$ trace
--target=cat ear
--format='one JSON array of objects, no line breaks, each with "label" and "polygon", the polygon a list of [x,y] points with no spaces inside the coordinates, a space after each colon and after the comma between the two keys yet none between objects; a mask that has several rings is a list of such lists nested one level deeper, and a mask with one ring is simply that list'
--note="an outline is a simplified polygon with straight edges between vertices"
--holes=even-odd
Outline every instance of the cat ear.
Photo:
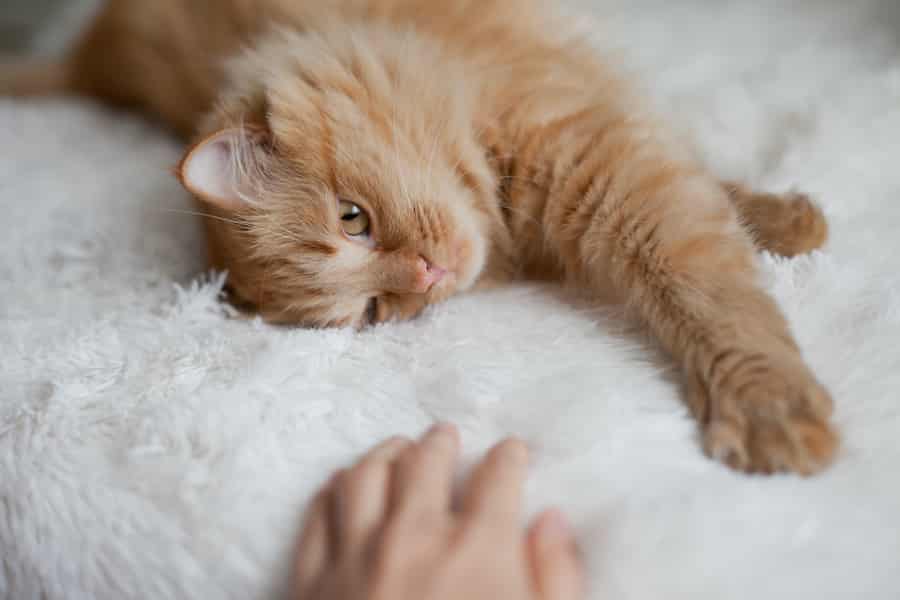
[{"label": "cat ear", "polygon": [[230,128],[219,131],[200,141],[188,150],[177,169],[177,176],[186,189],[206,203],[228,210],[234,210],[247,205],[247,173],[254,170],[262,152],[262,145],[265,137],[260,130],[244,128]]}]

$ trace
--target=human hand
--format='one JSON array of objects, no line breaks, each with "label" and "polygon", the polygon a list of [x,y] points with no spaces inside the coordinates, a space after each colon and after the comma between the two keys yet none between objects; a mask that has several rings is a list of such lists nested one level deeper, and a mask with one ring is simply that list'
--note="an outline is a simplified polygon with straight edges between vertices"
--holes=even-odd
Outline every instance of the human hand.
[{"label": "human hand", "polygon": [[310,505],[301,539],[296,574],[296,600],[579,600],[583,594],[582,567],[572,535],[563,515],[555,510],[544,512],[525,533],[520,526],[522,490],[528,464],[527,449],[520,441],[508,440],[493,448],[474,471],[465,488],[459,510],[451,508],[453,477],[459,451],[459,435],[454,427],[443,425],[433,428],[417,442],[395,438],[376,447],[351,468],[337,472]]}]

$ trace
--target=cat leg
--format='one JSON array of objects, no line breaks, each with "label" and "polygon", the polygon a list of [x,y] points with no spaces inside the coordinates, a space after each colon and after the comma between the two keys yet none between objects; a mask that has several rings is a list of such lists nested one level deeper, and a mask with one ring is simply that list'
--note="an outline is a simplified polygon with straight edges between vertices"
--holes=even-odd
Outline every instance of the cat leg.
[{"label": "cat leg", "polygon": [[128,2],[114,1],[106,4],[97,14],[91,24],[59,59],[43,61],[25,58],[11,58],[0,61],[0,95],[19,97],[36,97],[68,94],[94,98],[113,103],[127,103],[133,100],[134,94],[126,87],[131,79],[144,75],[142,65],[134,60],[135,49],[142,43],[140,35],[128,29],[125,14]]},{"label": "cat leg", "polygon": [[[133,0],[111,0],[104,4],[85,31],[80,35],[65,56],[55,63],[0,62],[0,95],[27,97],[66,94],[94,99],[109,105],[135,110],[164,123],[185,139],[191,138],[204,114],[213,103],[220,74],[216,57],[223,57],[242,42],[240,34],[226,10],[215,10],[215,3],[166,2]],[[195,36],[178,8],[184,8],[189,16],[201,18],[189,9],[209,10],[215,21],[205,21]]]},{"label": "cat leg", "polygon": [[555,252],[569,278],[601,294],[611,287],[675,359],[683,372],[688,404],[703,428],[703,445],[708,454],[734,468],[749,472],[791,471],[803,474],[816,473],[831,461],[839,441],[829,422],[833,401],[806,364],[779,309],[759,285],[753,243],[740,222],[736,209],[721,185],[702,170],[679,163],[645,136],[634,135],[625,120],[609,127],[600,136],[584,137],[578,131],[542,145],[545,150],[555,153],[543,216],[545,241]]},{"label": "cat leg", "polygon": [[741,221],[750,233],[759,249],[768,251],[781,256],[790,257],[811,252],[823,246],[828,238],[828,223],[820,208],[804,194],[799,193],[775,194],[755,191],[741,184],[726,181],[723,186],[736,209]]}]

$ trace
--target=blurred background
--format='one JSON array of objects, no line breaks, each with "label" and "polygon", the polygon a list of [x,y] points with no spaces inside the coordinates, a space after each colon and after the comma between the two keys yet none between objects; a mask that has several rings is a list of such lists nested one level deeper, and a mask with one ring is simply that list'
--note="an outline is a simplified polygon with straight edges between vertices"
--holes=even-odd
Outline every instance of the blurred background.
[{"label": "blurred background", "polygon": [[[78,32],[97,8],[105,0],[0,0],[0,53],[20,53],[25,52],[50,53],[59,51],[69,43],[74,32]],[[900,0],[865,0],[857,3],[866,9],[877,13],[879,22],[891,27],[896,32],[900,31]],[[563,3],[579,6],[615,5],[636,5],[648,8],[656,4],[668,4],[659,0],[556,0]],[[856,0],[784,0],[784,4],[831,6],[833,10],[852,9]],[[744,3],[751,5],[757,0],[706,0],[711,8]],[[703,0],[694,0],[691,5],[703,4]],[[681,0],[668,0],[677,5]],[[311,0],[318,2],[325,2],[330,0]],[[444,2],[453,0],[432,0]],[[144,0],[150,3],[157,0]]]},{"label": "blurred background", "polygon": [[[0,53],[51,52],[57,51],[68,42],[72,31],[77,31],[79,21],[86,20],[103,0],[0,0]],[[145,0],[151,2],[155,0]]]},{"label": "blurred background", "polygon": [[7,52],[19,50],[26,48],[31,44],[39,28],[50,20],[55,13],[71,2],[64,0],[0,0],[0,50]]}]

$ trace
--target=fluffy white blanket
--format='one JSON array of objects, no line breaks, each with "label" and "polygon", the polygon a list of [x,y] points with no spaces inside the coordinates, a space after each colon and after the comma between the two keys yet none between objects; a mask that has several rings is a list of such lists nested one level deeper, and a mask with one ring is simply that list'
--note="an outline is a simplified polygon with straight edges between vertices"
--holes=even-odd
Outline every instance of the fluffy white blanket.
[{"label": "fluffy white blanket", "polygon": [[525,286],[457,299],[413,322],[365,332],[288,330],[231,318],[217,299],[221,279],[203,276],[202,240],[189,201],[166,171],[178,157],[177,145],[137,119],[74,102],[18,103],[0,99],[0,549],[0,597],[11,598],[265,599],[283,594],[302,505],[328,472],[385,435],[417,433],[438,418],[460,424],[469,460],[501,436],[515,432],[534,446],[534,464],[528,490],[529,511],[559,503],[573,518],[584,550],[595,600],[900,598],[900,273],[900,6],[894,0],[624,1],[601,7],[608,32],[673,121],[693,131],[704,154],[721,173],[774,189],[800,186],[821,200],[833,225],[833,239],[824,253],[790,262],[761,259],[809,360],[837,398],[836,421],[845,439],[835,467],[813,479],[741,476],[704,458],[669,364],[613,319],[584,311],[548,289]]}]

